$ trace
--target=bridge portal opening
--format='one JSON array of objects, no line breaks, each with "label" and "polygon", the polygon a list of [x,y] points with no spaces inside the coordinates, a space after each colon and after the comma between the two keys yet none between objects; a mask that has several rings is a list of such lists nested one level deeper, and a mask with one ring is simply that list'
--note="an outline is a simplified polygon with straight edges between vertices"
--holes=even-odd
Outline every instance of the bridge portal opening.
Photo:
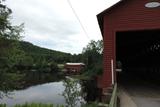
[{"label": "bridge portal opening", "polygon": [[119,84],[126,86],[143,86],[143,85],[148,87],[150,85],[156,86],[160,86],[160,30],[142,30],[140,31],[131,31],[117,32],[116,35],[116,60],[117,80]]}]

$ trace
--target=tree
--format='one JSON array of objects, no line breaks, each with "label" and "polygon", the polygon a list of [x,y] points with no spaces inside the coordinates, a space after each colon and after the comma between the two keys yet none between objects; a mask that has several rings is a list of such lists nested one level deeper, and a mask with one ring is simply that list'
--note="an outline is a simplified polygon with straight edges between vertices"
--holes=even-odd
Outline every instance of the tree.
[{"label": "tree", "polygon": [[88,74],[86,75],[96,75],[102,73],[102,64],[103,48],[103,41],[101,40],[96,41],[92,40],[91,40],[89,44],[84,48],[83,49],[82,53],[83,57],[83,62],[85,62],[87,66],[87,70],[86,70]]},{"label": "tree", "polygon": [[66,103],[66,107],[76,107],[79,101],[80,102],[82,103],[83,102],[81,97],[82,93],[79,85],[78,84],[78,80],[75,80],[71,78],[65,78],[67,79],[63,81],[63,84],[65,88],[64,93],[63,91],[62,95],[65,99]]},{"label": "tree", "polygon": [[12,10],[2,3],[4,0],[0,0],[0,38],[3,39],[1,38],[7,39],[18,40],[22,37],[20,35],[23,30],[23,26],[25,25],[22,24],[18,26],[13,26],[10,21],[10,17],[11,17],[10,15],[12,14]]},{"label": "tree", "polygon": [[101,40],[96,41],[92,40],[91,40],[85,48],[83,48],[82,53],[84,53],[88,51],[93,51],[97,53],[102,54],[103,50],[103,41]]},{"label": "tree", "polygon": [[[0,0],[0,49],[1,47],[0,55],[0,59],[5,59],[5,62],[7,62],[8,65],[13,65],[18,62],[24,58],[24,53],[21,49],[20,51],[18,41],[19,40],[22,38],[21,34],[23,31],[24,24],[22,24],[18,26],[13,26],[10,21],[11,13],[12,15],[12,10],[9,8],[4,4],[2,3],[6,0]],[[3,62],[4,60],[0,60],[1,61]]]}]

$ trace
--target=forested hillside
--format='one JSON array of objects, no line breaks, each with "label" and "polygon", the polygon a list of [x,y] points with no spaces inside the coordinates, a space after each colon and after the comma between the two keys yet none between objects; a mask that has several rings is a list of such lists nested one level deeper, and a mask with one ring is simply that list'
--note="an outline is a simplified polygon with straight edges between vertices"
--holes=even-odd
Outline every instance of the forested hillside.
[{"label": "forested hillside", "polygon": [[44,48],[34,45],[31,43],[23,41],[21,41],[20,43],[19,41],[20,49],[24,51],[27,56],[31,56],[32,57],[34,62],[36,62],[41,59],[43,59],[48,62],[52,62],[53,61],[57,63],[64,63],[68,61],[70,61],[71,55],[71,54],[58,51],[48,49]]},{"label": "forested hillside", "polygon": [[[16,69],[25,70],[37,69],[38,70],[40,69],[44,71],[58,71],[57,64],[63,64],[67,62],[71,61],[72,56],[71,54],[58,51],[48,49],[44,48],[34,45],[31,43],[23,41],[17,41],[13,40],[5,39],[0,38],[0,50],[1,48],[0,55],[0,68],[4,69],[5,68],[9,69],[8,68],[12,69],[16,67]],[[49,69],[51,70],[48,70]]]}]

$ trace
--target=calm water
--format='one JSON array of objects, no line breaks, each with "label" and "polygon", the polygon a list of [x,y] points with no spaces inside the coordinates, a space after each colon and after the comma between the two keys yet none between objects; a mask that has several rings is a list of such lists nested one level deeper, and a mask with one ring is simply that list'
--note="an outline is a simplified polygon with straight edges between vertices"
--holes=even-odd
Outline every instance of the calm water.
[{"label": "calm water", "polygon": [[[62,95],[66,87],[65,87],[63,82],[61,81],[65,79],[63,76],[50,73],[24,72],[26,73],[1,73],[0,78],[0,103],[4,104],[4,103],[8,105],[6,106],[12,106],[16,104],[32,103],[32,102],[37,103],[44,103],[57,104],[61,104],[65,105],[65,99]],[[90,81],[90,83],[82,81],[80,83],[79,81],[78,87],[81,91],[81,88],[84,94],[85,92],[85,97],[83,94],[83,99],[81,96],[80,99],[82,99],[82,102],[87,103],[85,102],[91,101],[96,98],[92,95],[96,94],[94,90],[98,90],[91,86],[95,82]],[[81,101],[78,102],[78,104],[79,106]]]},{"label": "calm water", "polygon": [[[22,90],[16,90],[9,93],[9,97],[3,97],[3,99],[0,99],[0,103],[5,103],[9,106],[11,106],[17,104],[23,104],[27,102],[35,102],[48,103],[61,104],[65,104],[65,100],[63,96],[61,96],[61,95],[65,88],[63,85],[63,82],[50,82],[52,83],[47,83],[39,85],[29,87],[29,88]],[[9,98],[10,97],[12,98]]]}]

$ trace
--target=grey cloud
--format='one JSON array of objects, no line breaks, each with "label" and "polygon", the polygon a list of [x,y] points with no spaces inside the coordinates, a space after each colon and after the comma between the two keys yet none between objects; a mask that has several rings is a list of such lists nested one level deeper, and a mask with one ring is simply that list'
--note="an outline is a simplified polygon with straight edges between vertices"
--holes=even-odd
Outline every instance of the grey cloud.
[{"label": "grey cloud", "polygon": [[[80,25],[67,3],[65,4],[66,0],[46,0],[46,2],[41,2],[44,0],[16,0],[12,1],[8,0],[8,5],[12,8],[13,12],[13,22],[14,24],[25,23],[25,36],[24,40],[30,41],[31,42],[36,45],[38,45],[42,47],[46,47],[52,49],[68,52],[74,53],[81,52],[82,47],[80,43],[75,43],[78,42],[73,39],[72,38],[76,36],[82,34],[83,35],[81,26]],[[56,3],[59,2],[59,4]]]},{"label": "grey cloud", "polygon": [[[30,6],[29,5],[28,9],[26,4],[21,6],[18,5],[16,8],[18,8],[18,11],[14,12],[16,17],[18,17],[18,20],[13,18],[14,21],[16,22],[20,21],[25,22],[25,26],[30,28],[30,30],[33,30],[38,32],[39,33],[44,34],[48,34],[62,36],[64,37],[64,35],[72,35],[80,32],[79,29],[81,29],[79,24],[78,24],[76,19],[71,21],[72,20],[66,20],[65,17],[61,17],[55,13],[52,13],[55,11],[51,10],[49,11],[51,12],[46,11],[46,12],[42,12],[42,11],[44,9],[41,9],[42,7],[39,9],[36,9],[37,7],[35,5],[34,7]],[[33,10],[34,8],[36,12],[37,10],[37,14],[33,15],[34,13]],[[42,13],[39,16],[39,14],[41,11]],[[65,38],[67,37],[69,36],[65,36]],[[38,11],[40,11],[39,13]],[[32,12],[33,14],[31,14]]]}]

